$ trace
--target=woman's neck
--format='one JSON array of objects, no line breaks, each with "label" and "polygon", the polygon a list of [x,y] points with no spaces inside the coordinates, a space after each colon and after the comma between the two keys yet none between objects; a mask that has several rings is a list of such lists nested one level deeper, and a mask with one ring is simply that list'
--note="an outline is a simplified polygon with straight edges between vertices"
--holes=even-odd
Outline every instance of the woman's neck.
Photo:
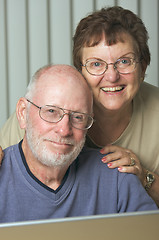
[{"label": "woman's neck", "polygon": [[124,110],[112,111],[108,111],[104,109],[104,111],[100,109],[95,107],[94,110],[94,117],[96,120],[92,127],[88,130],[88,135],[95,144],[99,146],[104,146],[108,144],[110,144],[116,141],[121,135],[124,131],[128,125],[131,119],[132,113],[132,105],[131,103],[128,107],[123,109]]}]

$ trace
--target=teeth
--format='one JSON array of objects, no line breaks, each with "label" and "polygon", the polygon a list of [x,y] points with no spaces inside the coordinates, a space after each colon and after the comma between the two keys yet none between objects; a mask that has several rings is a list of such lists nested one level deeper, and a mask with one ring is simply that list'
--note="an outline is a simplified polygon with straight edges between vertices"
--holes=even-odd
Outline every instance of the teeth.
[{"label": "teeth", "polygon": [[123,89],[123,87],[119,86],[117,87],[108,87],[102,88],[103,91],[108,92],[112,92],[119,91]]}]

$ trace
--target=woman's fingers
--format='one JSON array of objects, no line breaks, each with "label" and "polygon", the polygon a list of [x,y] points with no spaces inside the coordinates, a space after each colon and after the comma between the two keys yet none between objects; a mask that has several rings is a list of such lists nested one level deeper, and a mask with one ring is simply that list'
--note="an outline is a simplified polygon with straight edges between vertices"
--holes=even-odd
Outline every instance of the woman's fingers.
[{"label": "woman's fingers", "polygon": [[131,150],[117,146],[112,145],[108,145],[102,149],[101,152],[103,154],[107,154],[102,158],[102,162],[107,164],[108,167],[113,169],[114,168],[118,168],[118,171],[122,172],[131,173],[132,173],[138,176],[141,182],[145,181],[144,180],[144,171],[142,167],[138,158]]}]

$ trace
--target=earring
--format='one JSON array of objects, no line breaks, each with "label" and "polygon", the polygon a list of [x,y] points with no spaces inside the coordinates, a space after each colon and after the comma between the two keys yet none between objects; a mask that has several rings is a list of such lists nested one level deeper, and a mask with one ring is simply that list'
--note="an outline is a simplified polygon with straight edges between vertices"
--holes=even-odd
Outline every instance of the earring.
[{"label": "earring", "polygon": [[144,77],[142,77],[140,78],[141,82],[144,81]]}]

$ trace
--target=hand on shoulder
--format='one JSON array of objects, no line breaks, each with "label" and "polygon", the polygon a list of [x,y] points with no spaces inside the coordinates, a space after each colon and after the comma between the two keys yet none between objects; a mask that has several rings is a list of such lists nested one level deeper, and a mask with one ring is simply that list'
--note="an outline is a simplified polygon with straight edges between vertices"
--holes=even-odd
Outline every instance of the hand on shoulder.
[{"label": "hand on shoulder", "polygon": [[121,147],[113,145],[108,145],[99,151],[103,154],[107,154],[102,159],[103,164],[104,163],[106,163],[109,168],[118,168],[118,171],[122,172],[131,173],[137,175],[143,185],[144,185],[145,174],[143,169],[138,158],[131,150]]}]

